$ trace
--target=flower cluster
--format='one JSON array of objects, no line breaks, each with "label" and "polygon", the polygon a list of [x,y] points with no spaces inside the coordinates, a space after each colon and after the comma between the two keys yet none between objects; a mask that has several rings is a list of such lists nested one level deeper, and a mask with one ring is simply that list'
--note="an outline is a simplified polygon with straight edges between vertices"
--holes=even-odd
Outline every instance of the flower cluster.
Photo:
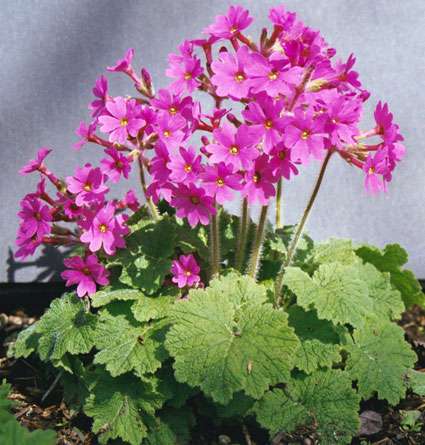
[{"label": "flower cluster", "polygon": [[[62,180],[49,171],[43,162],[51,150],[41,148],[37,157],[21,170],[22,175],[39,171],[41,179],[36,192],[26,196],[21,203],[17,256],[24,258],[44,243],[86,246],[86,256],[72,258],[65,264],[74,272],[66,271],[63,275],[68,284],[80,282],[79,295],[94,293],[95,285],[107,283],[107,274],[99,260],[104,255],[114,255],[116,249],[125,247],[127,210],[136,211],[140,207],[132,190],[120,201],[106,199],[111,185],[128,178],[134,163],[138,164],[143,192],[153,215],[157,201],[164,200],[176,209],[177,217],[186,218],[191,227],[209,223],[219,206],[240,197],[248,204],[256,203],[267,206],[281,183],[298,174],[301,166],[336,154],[365,173],[365,187],[370,192],[385,191],[394,169],[404,154],[403,138],[386,104],[378,103],[375,113],[376,125],[369,132],[358,129],[363,107],[369,96],[354,69],[355,59],[351,54],[347,61],[335,60],[336,51],[328,45],[320,33],[303,24],[297,17],[282,6],[270,9],[271,30],[264,29],[256,42],[244,33],[254,20],[242,6],[231,6],[226,15],[217,16],[213,24],[205,28],[202,38],[183,42],[176,53],[170,54],[166,76],[171,79],[169,86],[155,93],[150,74],[144,68],[139,71],[133,67],[134,49],[130,50],[107,71],[124,73],[134,84],[136,91],[134,98],[110,95],[107,78],[101,75],[92,91],[96,98],[89,104],[92,120],[87,124],[82,122],[77,130],[78,140],[74,147],[79,150],[87,143],[97,144],[105,154],[98,167],[88,164],[76,169],[75,174]],[[184,267],[186,259],[172,265],[178,286],[196,283],[183,279],[179,268]],[[211,107],[205,111],[195,95],[199,91],[211,96]],[[55,187],[55,197],[46,191],[47,181]],[[75,229],[59,226],[59,222],[74,223]]]}]

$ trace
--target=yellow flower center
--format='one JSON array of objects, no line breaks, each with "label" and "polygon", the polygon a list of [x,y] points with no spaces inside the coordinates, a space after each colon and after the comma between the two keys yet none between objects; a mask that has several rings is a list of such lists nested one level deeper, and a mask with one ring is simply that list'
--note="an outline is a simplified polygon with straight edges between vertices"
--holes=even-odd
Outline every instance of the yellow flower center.
[{"label": "yellow flower center", "polygon": [[258,183],[259,182],[261,178],[259,174],[257,173],[254,174],[252,179],[254,183]]},{"label": "yellow flower center", "polygon": [[278,73],[274,72],[276,71],[271,71],[268,75],[269,80],[273,81],[277,79],[278,77]]},{"label": "yellow flower center", "polygon": [[245,80],[245,76],[244,74],[239,72],[240,73],[236,73],[234,77],[237,82],[241,82]]},{"label": "yellow flower center", "polygon": [[231,146],[229,152],[231,153],[229,154],[236,155],[239,153],[239,148],[236,146]]},{"label": "yellow flower center", "polygon": [[268,119],[269,120],[266,120],[264,124],[265,128],[269,130],[270,129],[272,128],[273,124],[272,120]]},{"label": "yellow flower center", "polygon": [[308,131],[303,131],[301,135],[301,138],[304,140],[308,139],[308,138],[310,134]]},{"label": "yellow flower center", "polygon": [[230,30],[231,33],[233,34],[237,32],[238,30],[238,28],[234,27],[233,26]]},{"label": "yellow flower center", "polygon": [[177,112],[177,108],[173,106],[172,105],[169,109],[169,113],[173,115],[175,115]]},{"label": "yellow flower center", "polygon": [[187,71],[184,75],[184,79],[186,80],[190,80],[192,77],[192,73],[188,72]]},{"label": "yellow flower center", "polygon": [[123,167],[123,163],[119,160],[118,159],[115,163],[116,168],[121,169]]},{"label": "yellow flower center", "polygon": [[107,226],[104,224],[100,224],[99,226],[99,230],[101,233],[105,233],[107,230]]},{"label": "yellow flower center", "polygon": [[185,274],[187,277],[191,276],[191,272],[187,270],[186,272],[185,270]]},{"label": "yellow flower center", "polygon": [[91,274],[89,269],[88,267],[84,267],[82,271],[85,275],[89,275]]},{"label": "yellow flower center", "polygon": [[196,205],[200,203],[200,201],[199,197],[195,196],[192,196],[190,199],[192,203]]},{"label": "yellow flower center", "polygon": [[166,138],[170,137],[171,133],[169,130],[165,130],[163,133],[163,134]]},{"label": "yellow flower center", "polygon": [[86,183],[83,188],[86,192],[88,192],[92,190],[92,187],[90,183]]},{"label": "yellow flower center", "polygon": [[280,151],[278,155],[278,156],[280,160],[284,160],[286,157],[286,152],[284,151]]},{"label": "yellow flower center", "polygon": [[128,124],[128,120],[126,118],[122,118],[120,121],[120,125],[123,127],[127,126]]},{"label": "yellow flower center", "polygon": [[370,167],[368,171],[369,176],[370,175],[375,173],[375,169],[372,167]]},{"label": "yellow flower center", "polygon": [[224,184],[224,180],[220,178],[219,177],[216,181],[217,186],[222,187]]},{"label": "yellow flower center", "polygon": [[188,173],[192,171],[192,166],[188,164],[187,163],[184,167],[184,171],[187,173]]}]

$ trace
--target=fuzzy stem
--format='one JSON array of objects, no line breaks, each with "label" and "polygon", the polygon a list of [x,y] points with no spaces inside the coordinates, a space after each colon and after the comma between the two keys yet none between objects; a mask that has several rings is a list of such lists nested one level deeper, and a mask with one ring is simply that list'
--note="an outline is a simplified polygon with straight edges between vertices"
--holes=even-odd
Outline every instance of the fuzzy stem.
[{"label": "fuzzy stem", "polygon": [[253,245],[250,259],[247,271],[247,275],[256,278],[259,266],[262,246],[265,232],[267,217],[268,205],[262,207]]},{"label": "fuzzy stem", "polygon": [[246,245],[249,223],[248,203],[246,197],[243,201],[242,206],[241,216],[239,222],[239,226],[237,242],[236,250],[235,255],[235,268],[240,271],[242,270],[245,254]]},{"label": "fuzzy stem", "polygon": [[296,232],[288,250],[286,259],[283,263],[279,272],[276,278],[275,287],[276,308],[280,306],[282,301],[282,296],[281,294],[285,270],[291,263],[297,247],[300,238],[303,232],[304,227],[314,203],[323,180],[324,175],[330,159],[334,151],[329,150],[324,159],[317,179],[311,195],[299,224],[298,224]]},{"label": "fuzzy stem", "polygon": [[138,158],[139,167],[139,171],[140,181],[145,199],[150,211],[153,220],[158,221],[160,217],[159,213],[157,208],[150,197],[148,197],[147,192],[146,178],[145,177],[143,161],[140,155]]},{"label": "fuzzy stem", "polygon": [[282,228],[281,214],[282,198],[282,191],[283,181],[284,180],[280,179],[277,185],[276,200],[276,207],[275,228],[278,229]]},{"label": "fuzzy stem", "polygon": [[220,271],[220,248],[219,225],[219,221],[218,212],[212,216],[210,224],[210,244],[211,278],[219,275]]}]

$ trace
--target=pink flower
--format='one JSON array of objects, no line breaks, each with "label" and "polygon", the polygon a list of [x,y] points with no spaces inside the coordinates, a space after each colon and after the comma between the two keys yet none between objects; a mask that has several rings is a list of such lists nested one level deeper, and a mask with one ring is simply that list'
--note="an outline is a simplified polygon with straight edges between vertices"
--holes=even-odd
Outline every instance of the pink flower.
[{"label": "pink flower", "polygon": [[96,122],[91,122],[88,126],[82,121],[81,121],[76,133],[81,139],[73,145],[73,149],[79,150],[94,136],[96,129]]},{"label": "pink flower", "polygon": [[403,140],[403,138],[400,134],[398,125],[393,123],[393,115],[389,111],[387,103],[383,104],[379,102],[375,110],[374,115],[376,121],[378,134],[381,135],[384,141],[388,145]]},{"label": "pink flower", "polygon": [[178,115],[172,116],[166,112],[161,112],[158,114],[157,125],[157,132],[160,139],[167,147],[171,149],[175,149],[179,147],[185,138],[185,133],[183,130],[186,125],[186,121],[182,117]]},{"label": "pink flower", "polygon": [[169,60],[169,67],[166,71],[166,76],[176,80],[169,87],[175,92],[181,92],[184,88],[190,93],[198,87],[199,83],[197,79],[203,72],[200,61],[198,58],[186,55],[187,56],[182,56],[180,60],[172,59]]},{"label": "pink flower", "polygon": [[251,63],[246,66],[246,72],[249,77],[248,85],[252,87],[252,93],[258,93],[264,90],[270,97],[276,97],[282,94],[288,95],[291,90],[290,86],[299,84],[302,76],[303,70],[298,67],[291,68],[287,59],[275,58],[271,57],[268,59],[258,53],[251,54]]},{"label": "pink flower", "polygon": [[52,218],[49,207],[47,205],[43,205],[41,201],[34,197],[27,197],[20,202],[21,209],[18,215],[22,221],[20,225],[19,232],[20,236],[28,238],[34,237],[41,238],[45,235],[49,234],[51,230],[50,224],[52,220]]},{"label": "pink flower", "polygon": [[171,271],[173,275],[172,281],[177,284],[179,288],[190,287],[197,286],[200,282],[200,275],[199,277],[200,268],[192,254],[187,255],[181,255],[178,260],[174,260],[172,263]]},{"label": "pink flower", "polygon": [[107,78],[102,75],[97,79],[94,87],[92,90],[94,96],[98,98],[90,103],[89,108],[92,112],[92,117],[96,118],[104,112],[106,103],[110,98],[108,92],[108,82]]},{"label": "pink flower", "polygon": [[239,6],[230,6],[226,16],[222,15],[216,15],[215,22],[205,29],[204,32],[215,37],[230,39],[246,28],[252,23],[253,19],[249,14],[249,11]]},{"label": "pink flower", "polygon": [[128,228],[124,226],[124,222],[121,215],[115,217],[115,208],[113,204],[109,202],[102,208],[98,211],[90,223],[88,229],[81,235],[80,240],[85,243],[89,244],[89,248],[91,252],[96,252],[102,248],[109,255],[114,255],[117,248],[121,248],[125,247],[125,243],[123,236],[129,232]]},{"label": "pink flower", "polygon": [[177,115],[175,114],[181,115],[187,118],[192,115],[193,99],[189,96],[182,97],[182,94],[173,94],[169,91],[165,89],[160,89],[158,92],[157,97],[151,100],[151,104],[157,108],[168,112],[172,116]]},{"label": "pink flower", "polygon": [[107,70],[113,72],[128,72],[131,68],[132,61],[134,56],[134,50],[133,48],[129,48],[126,52],[124,58],[118,60],[114,66],[107,67]]},{"label": "pink flower", "polygon": [[122,97],[115,97],[114,99],[106,103],[106,110],[110,113],[107,115],[103,115],[99,117],[99,122],[103,125],[100,129],[102,132],[109,133],[109,141],[123,145],[125,144],[129,136],[136,137],[140,129],[145,125],[145,121],[140,116],[141,108],[134,99],[127,100]]},{"label": "pink flower", "polygon": [[215,198],[218,203],[223,205],[227,201],[234,199],[234,191],[242,189],[241,180],[241,176],[238,174],[234,174],[232,166],[227,165],[222,162],[213,166],[206,166],[203,173],[199,176],[202,180],[202,186],[208,195]]},{"label": "pink flower", "polygon": [[15,253],[15,257],[24,259],[29,256],[33,255],[35,251],[42,243],[43,239],[39,237],[35,236],[28,238],[24,235],[18,231],[18,237],[17,235],[16,243],[19,248]]},{"label": "pink flower", "polygon": [[268,17],[273,24],[280,27],[282,30],[287,31],[291,29],[295,22],[296,18],[296,14],[286,11],[283,5],[278,6],[270,9]]},{"label": "pink flower", "polygon": [[301,111],[295,111],[295,117],[290,120],[288,125],[285,129],[283,137],[284,142],[287,147],[291,148],[292,158],[297,160],[299,159],[301,163],[307,163],[311,154],[317,159],[321,159],[324,152],[324,140],[325,136],[323,126],[325,117],[314,118],[311,113],[305,114]]},{"label": "pink flower", "polygon": [[210,216],[216,214],[216,210],[214,206],[213,198],[205,194],[205,190],[196,186],[196,185],[190,183],[189,185],[180,184],[174,188],[174,193],[170,203],[176,210],[176,215],[180,218],[188,217],[187,218],[189,225],[193,228],[199,223],[206,225],[210,222]]},{"label": "pink flower", "polygon": [[275,189],[273,184],[276,180],[269,162],[269,158],[265,153],[255,160],[254,168],[245,174],[246,184],[242,191],[242,195],[246,197],[249,203],[259,202],[262,206],[268,204],[270,197],[275,196]]},{"label": "pink flower", "polygon": [[291,151],[289,148],[285,147],[284,143],[279,143],[273,149],[270,154],[271,155],[270,166],[274,176],[279,177],[277,178],[283,177],[289,181],[291,174],[298,175],[298,170],[295,165],[292,161],[291,156]]},{"label": "pink flower", "polygon": [[52,150],[45,147],[41,147],[38,152],[35,160],[33,160],[29,161],[26,165],[19,170],[20,175],[25,175],[36,171],[40,171],[43,167],[43,164],[44,160],[47,156]]},{"label": "pink flower", "polygon": [[123,202],[123,206],[128,208],[134,212],[135,212],[140,208],[140,204],[133,190],[129,190],[126,194],[124,199]]},{"label": "pink flower", "polygon": [[192,181],[196,179],[201,170],[201,156],[198,155],[193,147],[186,149],[184,147],[180,147],[177,153],[170,153],[170,161],[167,165],[171,172],[170,179],[174,181],[181,182]]},{"label": "pink flower", "polygon": [[131,166],[128,158],[116,149],[112,148],[109,148],[104,151],[110,157],[101,160],[102,172],[107,175],[110,180],[115,183],[119,182],[121,175],[128,180],[129,173],[131,169]]},{"label": "pink flower", "polygon": [[75,201],[78,206],[90,205],[93,202],[99,203],[103,201],[105,193],[109,190],[107,186],[104,185],[105,177],[99,168],[92,168],[91,164],[88,163],[83,167],[76,169],[76,174],[72,177],[67,177],[66,180],[68,190],[72,193],[77,195]]},{"label": "pink flower", "polygon": [[222,162],[233,165],[234,171],[242,169],[247,169],[251,168],[253,160],[259,156],[259,151],[253,146],[258,139],[255,133],[244,124],[237,129],[225,122],[221,128],[214,130],[213,135],[217,143],[207,144],[206,149],[211,155],[208,160],[209,164],[214,164]]},{"label": "pink flower", "polygon": [[366,191],[372,194],[387,190],[387,185],[384,176],[387,172],[384,161],[384,152],[378,152],[373,156],[369,154],[364,164],[363,170],[366,174],[364,185],[365,185]]},{"label": "pink flower", "polygon": [[242,112],[243,117],[250,123],[251,123],[250,128],[254,130],[259,140],[264,140],[264,150],[267,154],[281,140],[285,121],[280,115],[284,105],[283,101],[274,102],[273,99],[268,96],[263,92],[255,97],[256,101],[250,102],[247,109]]},{"label": "pink flower", "polygon": [[61,273],[61,277],[66,280],[66,286],[71,286],[77,284],[77,295],[81,298],[87,294],[88,296],[93,295],[96,291],[96,284],[104,286],[110,283],[108,279],[109,273],[105,268],[98,260],[96,255],[91,254],[85,259],[79,256],[74,256],[64,260],[64,264],[68,269]]},{"label": "pink flower", "polygon": [[235,56],[226,51],[219,54],[218,59],[214,60],[211,65],[214,74],[211,78],[211,82],[217,87],[216,91],[218,95],[222,97],[229,96],[239,99],[247,97],[250,86],[246,69],[251,62],[251,58],[247,46],[241,46],[237,51]]},{"label": "pink flower", "polygon": [[168,180],[171,173],[167,166],[170,160],[169,152],[165,144],[160,141],[155,145],[155,155],[150,162],[149,170],[150,174],[156,179],[154,180],[162,182]]},{"label": "pink flower", "polygon": [[77,205],[73,199],[64,198],[62,201],[63,209],[64,213],[68,218],[73,219],[74,219],[81,215],[83,211],[83,209]]}]

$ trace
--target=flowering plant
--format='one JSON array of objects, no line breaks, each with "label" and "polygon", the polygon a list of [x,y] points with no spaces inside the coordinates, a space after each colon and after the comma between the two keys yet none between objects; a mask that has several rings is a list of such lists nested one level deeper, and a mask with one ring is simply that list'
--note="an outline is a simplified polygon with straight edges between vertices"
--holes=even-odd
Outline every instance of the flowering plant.
[{"label": "flowering plant", "polygon": [[[331,158],[339,158],[362,173],[368,193],[386,192],[393,171],[405,154],[402,135],[386,104],[377,103],[372,130],[362,131],[359,127],[363,106],[369,97],[354,69],[355,57],[334,61],[335,52],[322,37],[281,6],[270,10],[271,30],[263,29],[258,42],[245,34],[253,19],[241,6],[233,6],[203,31],[203,38],[185,41],[169,59],[170,86],[155,93],[149,71],[133,67],[134,49],[107,71],[124,73],[135,84],[135,97],[111,96],[106,76],[96,80],[89,124],[80,123],[76,150],[91,142],[105,151],[98,167],[87,163],[62,180],[45,165],[51,149],[43,148],[21,171],[22,175],[37,172],[42,176],[36,190],[21,201],[17,257],[32,255],[41,244],[74,246],[74,253],[64,261],[66,286],[77,285],[76,292],[55,300],[40,321],[20,335],[10,354],[25,357],[34,352],[60,370],[68,402],[78,404],[93,421],[93,429],[102,444],[117,438],[134,445],[188,443],[200,400],[220,423],[226,418],[255,420],[273,435],[281,431],[294,434],[302,426],[325,444],[349,443],[358,430],[359,401],[375,396],[395,405],[418,375],[413,369],[416,358],[395,322],[407,306],[425,303],[418,283],[411,272],[402,268],[407,259],[404,249],[392,244],[382,250],[341,240],[316,245],[303,231]],[[293,180],[312,161],[321,162],[320,173],[298,226],[283,226],[281,216],[283,182]],[[137,169],[144,201],[141,205],[132,189],[121,199],[107,198],[113,184],[127,179]],[[240,198],[241,216],[230,215],[223,206]],[[254,204],[262,207],[257,225],[253,223],[249,214]],[[209,109],[196,98],[202,92],[212,100]],[[274,226],[267,221],[273,202],[275,207]]]}]

